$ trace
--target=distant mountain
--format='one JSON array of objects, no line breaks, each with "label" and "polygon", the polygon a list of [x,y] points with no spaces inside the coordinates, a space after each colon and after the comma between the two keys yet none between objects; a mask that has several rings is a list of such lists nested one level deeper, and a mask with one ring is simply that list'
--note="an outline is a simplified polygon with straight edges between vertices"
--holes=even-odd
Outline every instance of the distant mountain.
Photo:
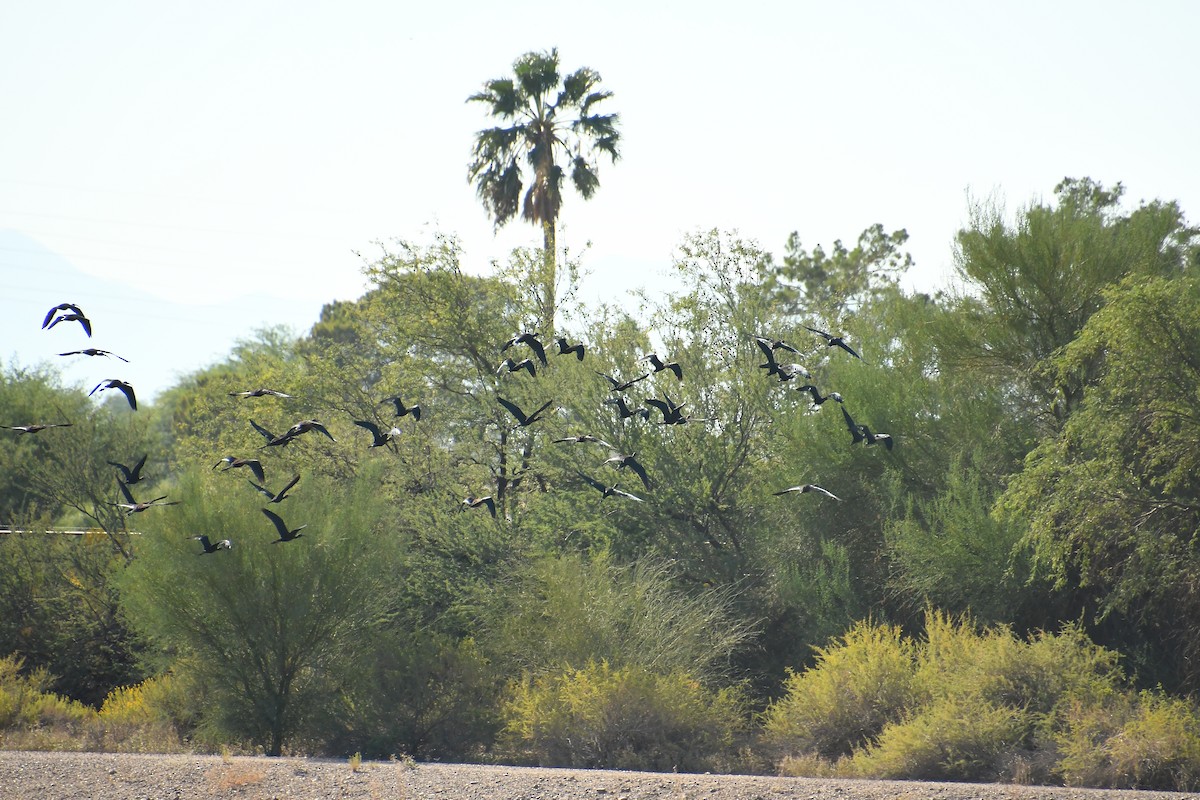
[{"label": "distant mountain", "polygon": [[[186,374],[224,359],[237,340],[248,338],[258,329],[281,324],[304,334],[318,318],[322,303],[286,302],[261,294],[232,298],[228,303],[203,305],[165,301],[125,282],[90,275],[37,240],[19,232],[0,229],[0,360],[28,365],[46,362],[57,368],[67,385],[79,385],[89,390],[104,378],[120,378],[134,385],[141,403],[148,403]],[[93,324],[93,336],[89,340],[79,325],[63,323],[48,331],[40,328],[46,312],[61,301],[79,304]],[[128,364],[111,358],[79,356],[61,357],[57,354],[88,347],[107,349],[130,360]],[[162,282],[168,277],[147,274],[147,279]]]}]

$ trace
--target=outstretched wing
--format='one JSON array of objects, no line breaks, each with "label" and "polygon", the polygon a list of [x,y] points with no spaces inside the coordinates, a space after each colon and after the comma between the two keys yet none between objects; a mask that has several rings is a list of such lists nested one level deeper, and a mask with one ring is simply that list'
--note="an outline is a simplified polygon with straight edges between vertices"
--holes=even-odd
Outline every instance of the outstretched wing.
[{"label": "outstretched wing", "polygon": [[578,470],[577,474],[592,487],[603,493],[608,492],[608,486]]},{"label": "outstretched wing", "polygon": [[379,446],[385,443],[386,440],[378,426],[371,421],[363,420],[354,420],[354,424],[367,430],[372,434],[374,440],[372,446]]},{"label": "outstretched wing", "polygon": [[290,534],[289,530],[283,520],[279,516],[268,509],[262,508],[261,512],[270,519],[282,539],[286,539]]},{"label": "outstretched wing", "polygon": [[516,404],[498,396],[496,401],[509,411],[512,416],[516,419],[519,424],[523,426],[528,424],[528,419],[522,410]]}]

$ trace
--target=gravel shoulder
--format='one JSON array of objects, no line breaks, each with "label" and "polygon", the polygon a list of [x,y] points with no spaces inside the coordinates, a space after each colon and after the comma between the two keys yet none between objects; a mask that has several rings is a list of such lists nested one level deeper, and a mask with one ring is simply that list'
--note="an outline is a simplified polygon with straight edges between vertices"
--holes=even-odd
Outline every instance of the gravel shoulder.
[{"label": "gravel shoulder", "polygon": [[604,800],[882,800],[889,798],[948,800],[1149,800],[1194,797],[1183,793],[1075,789],[984,784],[965,784],[649,773],[476,765],[432,764],[407,765],[400,762],[363,762],[357,771],[345,760],[187,755],[149,755],[58,752],[0,751],[0,798],[44,800],[178,800],[198,798],[385,800],[555,800],[559,798],[597,798]]}]

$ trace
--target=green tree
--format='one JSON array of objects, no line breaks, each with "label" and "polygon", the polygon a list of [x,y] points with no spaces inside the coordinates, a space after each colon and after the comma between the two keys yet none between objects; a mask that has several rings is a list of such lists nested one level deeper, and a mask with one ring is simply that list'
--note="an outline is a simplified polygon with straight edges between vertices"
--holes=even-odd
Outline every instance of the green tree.
[{"label": "green tree", "polygon": [[526,221],[542,227],[544,246],[544,272],[541,287],[541,325],[553,329],[556,306],[556,224],[562,205],[562,186],[569,170],[571,183],[585,199],[591,199],[599,185],[597,158],[606,154],[614,163],[619,156],[618,114],[597,114],[593,107],[612,96],[612,92],[600,88],[600,74],[585,66],[562,78],[557,48],[546,52],[528,52],[513,62],[513,76],[486,81],[483,90],[469,97],[467,101],[485,103],[489,114],[503,124],[477,132],[469,174],[485,207],[499,228],[519,212]]}]

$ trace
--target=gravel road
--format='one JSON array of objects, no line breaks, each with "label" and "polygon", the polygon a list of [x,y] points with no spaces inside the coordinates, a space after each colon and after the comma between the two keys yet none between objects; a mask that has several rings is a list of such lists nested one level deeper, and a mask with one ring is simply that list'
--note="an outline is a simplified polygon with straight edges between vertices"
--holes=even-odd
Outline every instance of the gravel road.
[{"label": "gravel road", "polygon": [[236,798],[247,800],[554,800],[569,798],[592,800],[876,800],[899,798],[907,800],[1161,800],[1197,796],[1164,792],[1110,791],[984,784],[962,784],[649,773],[471,765],[431,764],[406,765],[398,762],[364,762],[356,772],[345,760],[184,755],[147,755],[52,752],[0,751],[0,797],[4,800],[187,800],[194,798]]}]

